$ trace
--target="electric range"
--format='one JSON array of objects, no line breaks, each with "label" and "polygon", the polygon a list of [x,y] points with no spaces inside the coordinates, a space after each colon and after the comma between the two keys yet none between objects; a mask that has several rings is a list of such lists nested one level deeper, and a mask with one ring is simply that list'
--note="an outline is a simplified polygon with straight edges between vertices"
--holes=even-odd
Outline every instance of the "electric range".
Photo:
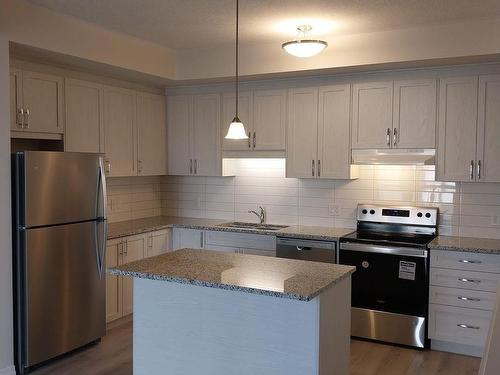
[{"label": "electric range", "polygon": [[357,269],[352,278],[352,336],[423,348],[427,345],[428,300],[429,282],[429,267],[428,244],[437,234],[438,209],[430,207],[391,207],[360,204],[357,208],[357,231],[340,238],[339,263],[356,266]]}]

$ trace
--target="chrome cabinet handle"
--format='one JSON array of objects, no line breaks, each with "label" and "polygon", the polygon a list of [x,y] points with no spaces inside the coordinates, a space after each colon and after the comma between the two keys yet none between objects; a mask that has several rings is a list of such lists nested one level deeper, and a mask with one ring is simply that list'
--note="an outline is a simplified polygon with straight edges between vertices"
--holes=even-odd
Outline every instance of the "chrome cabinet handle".
[{"label": "chrome cabinet handle", "polygon": [[200,241],[200,248],[202,248],[203,250],[204,246],[204,242],[205,232],[201,232]]},{"label": "chrome cabinet handle", "polygon": [[474,260],[460,259],[459,261],[460,263],[475,264],[481,264],[482,262],[483,261]]},{"label": "chrome cabinet handle", "polygon": [[478,160],[477,165],[477,178],[478,180],[481,179],[481,160]]},{"label": "chrome cabinet handle", "polygon": [[27,109],[25,111],[25,116],[26,120],[25,125],[26,123],[26,128],[28,128],[28,130],[30,126],[29,122],[30,116],[30,111],[31,110]]},{"label": "chrome cabinet handle", "polygon": [[142,161],[140,160],[138,160],[138,173],[142,173]]},{"label": "chrome cabinet handle", "polygon": [[321,162],[319,159],[317,162],[317,176],[320,177],[321,175]]},{"label": "chrome cabinet handle", "polygon": [[478,326],[473,326],[465,324],[457,324],[458,327],[463,328],[478,330],[481,328]]},{"label": "chrome cabinet handle", "polygon": [[251,132],[249,132],[248,135],[248,148],[251,148]]},{"label": "chrome cabinet handle", "polygon": [[466,297],[462,296],[458,296],[457,298],[458,300],[467,301],[478,302],[482,300],[478,298]]},{"label": "chrome cabinet handle", "polygon": [[18,111],[18,115],[16,117],[16,124],[22,128],[24,128],[24,109],[22,108],[21,107]]},{"label": "chrome cabinet handle", "polygon": [[256,146],[256,133],[254,130],[253,135],[253,148],[257,147]]},{"label": "chrome cabinet handle", "polygon": [[111,164],[110,160],[107,160],[105,161],[106,165],[106,173],[109,174],[111,173]]},{"label": "chrome cabinet handle", "polygon": [[473,180],[474,178],[474,160],[471,160],[470,167],[469,165],[470,180]]},{"label": "chrome cabinet handle", "polygon": [[481,283],[481,280],[474,279],[462,278],[458,278],[458,281],[464,282],[475,283]]},{"label": "chrome cabinet handle", "polygon": [[118,244],[118,247],[119,255],[123,255],[123,244],[122,242]]},{"label": "chrome cabinet handle", "polygon": [[125,256],[128,256],[128,240],[125,240]]},{"label": "chrome cabinet handle", "polygon": [[315,162],[313,158],[312,163],[312,175],[314,178],[315,174]]},{"label": "chrome cabinet handle", "polygon": [[189,173],[192,174],[193,172],[193,159],[190,159],[189,168]]},{"label": "chrome cabinet handle", "polygon": [[197,174],[197,169],[198,163],[196,158],[194,161],[194,174]]},{"label": "chrome cabinet handle", "polygon": [[393,146],[396,147],[398,142],[398,133],[396,128],[394,128],[393,131]]},{"label": "chrome cabinet handle", "polygon": [[387,128],[386,137],[386,142],[387,146],[390,146],[391,144],[391,138],[390,140],[391,133],[391,129],[389,128]]}]

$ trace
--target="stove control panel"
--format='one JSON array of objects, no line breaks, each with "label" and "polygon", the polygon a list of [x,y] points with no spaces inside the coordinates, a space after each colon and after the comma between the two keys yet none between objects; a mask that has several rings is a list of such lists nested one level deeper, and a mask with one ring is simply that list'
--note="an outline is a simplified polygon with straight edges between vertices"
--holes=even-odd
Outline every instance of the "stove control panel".
[{"label": "stove control panel", "polygon": [[357,210],[357,221],[391,223],[416,225],[437,226],[438,210],[439,209],[431,207],[405,207],[383,206],[375,205],[359,204]]}]

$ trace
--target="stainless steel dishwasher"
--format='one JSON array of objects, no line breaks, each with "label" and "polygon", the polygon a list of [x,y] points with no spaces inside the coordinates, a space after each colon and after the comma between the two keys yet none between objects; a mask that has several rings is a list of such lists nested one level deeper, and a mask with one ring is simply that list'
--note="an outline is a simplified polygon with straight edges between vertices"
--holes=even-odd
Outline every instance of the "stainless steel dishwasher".
[{"label": "stainless steel dishwasher", "polygon": [[333,241],[326,241],[290,238],[285,238],[277,237],[277,246],[276,255],[277,257],[293,259],[332,263],[336,263],[337,242]]}]

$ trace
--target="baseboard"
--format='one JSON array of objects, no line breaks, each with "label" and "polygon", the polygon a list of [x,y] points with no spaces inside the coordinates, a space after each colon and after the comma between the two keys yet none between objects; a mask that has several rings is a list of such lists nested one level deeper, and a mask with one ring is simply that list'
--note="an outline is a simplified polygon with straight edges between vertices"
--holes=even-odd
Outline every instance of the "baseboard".
[{"label": "baseboard", "polygon": [[0,375],[16,375],[16,371],[14,366],[10,366],[2,369],[0,369]]},{"label": "baseboard", "polygon": [[431,349],[433,350],[449,352],[454,353],[471,356],[478,357],[482,357],[484,352],[484,348],[482,347],[462,344],[432,339],[431,342]]}]

